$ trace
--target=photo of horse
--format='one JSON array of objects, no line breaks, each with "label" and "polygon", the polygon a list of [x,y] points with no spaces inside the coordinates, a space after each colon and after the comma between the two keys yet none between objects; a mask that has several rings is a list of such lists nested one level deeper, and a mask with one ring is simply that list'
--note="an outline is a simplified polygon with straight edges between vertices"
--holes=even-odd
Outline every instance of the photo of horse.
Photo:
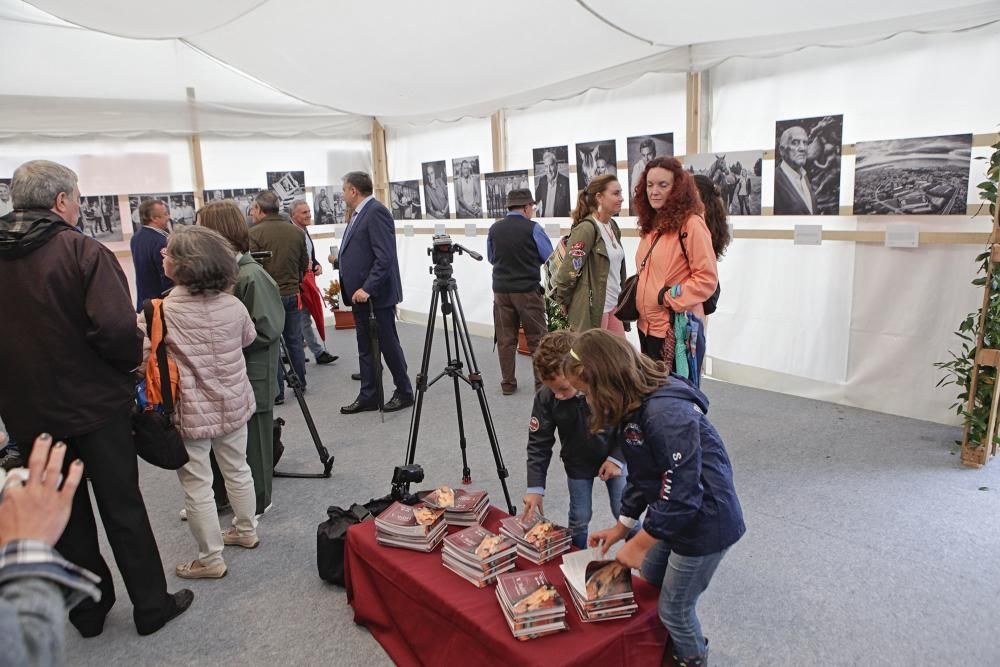
[{"label": "photo of horse", "polygon": [[694,174],[702,174],[711,179],[718,187],[730,215],[761,215],[761,180],[763,153],[758,151],[744,151],[744,152],[712,153],[691,155],[680,158],[686,170]]}]

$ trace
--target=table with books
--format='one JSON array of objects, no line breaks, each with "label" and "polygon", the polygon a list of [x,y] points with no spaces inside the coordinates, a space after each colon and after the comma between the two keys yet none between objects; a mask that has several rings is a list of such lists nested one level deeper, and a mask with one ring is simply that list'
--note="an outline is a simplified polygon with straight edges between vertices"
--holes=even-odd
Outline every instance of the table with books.
[{"label": "table with books", "polygon": [[394,505],[376,519],[349,528],[345,551],[345,576],[348,599],[355,611],[355,622],[367,627],[397,665],[533,665],[553,667],[561,665],[658,665],[667,635],[657,615],[658,590],[613,562],[593,562],[591,551],[570,552],[568,532],[546,521],[519,520],[488,504],[485,494],[444,488],[443,507],[440,488],[415,507]]}]

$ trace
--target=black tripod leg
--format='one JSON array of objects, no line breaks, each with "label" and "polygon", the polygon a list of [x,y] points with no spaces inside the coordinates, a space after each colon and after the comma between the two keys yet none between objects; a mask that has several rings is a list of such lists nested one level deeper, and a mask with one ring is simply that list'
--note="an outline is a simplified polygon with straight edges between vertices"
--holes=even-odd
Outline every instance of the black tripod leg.
[{"label": "black tripod leg", "polygon": [[279,339],[280,351],[280,361],[283,365],[287,381],[294,393],[305,420],[318,455],[323,466],[323,473],[299,473],[274,471],[273,475],[277,477],[296,478],[329,478],[334,460],[322,442],[302,391],[301,381],[291,363],[283,335]]},{"label": "black tripod leg", "polygon": [[[444,336],[446,343],[447,364],[455,371],[451,373],[454,386],[456,410],[459,434],[459,441],[462,460],[462,484],[471,484],[471,473],[467,457],[467,440],[464,427],[464,422],[459,382],[459,376],[461,369],[460,351],[458,334],[459,326],[455,318],[454,307],[449,298],[449,293],[454,293],[455,285],[452,281],[443,297],[442,309],[443,313],[442,319],[444,327]],[[454,357],[452,357],[452,348],[447,324],[448,314],[452,316],[454,340]]]},{"label": "black tripod leg", "polygon": [[481,374],[476,361],[461,302],[456,286],[454,290],[454,301],[458,311],[455,320],[456,333],[460,338],[461,345],[469,366],[469,377],[478,397],[493,455],[497,468],[497,472],[503,491],[509,514],[515,515],[516,511],[512,503],[506,480],[509,475],[503,460],[494,424],[489,407]]},{"label": "black tripod leg", "polygon": [[420,368],[416,380],[416,392],[414,409],[411,415],[411,420],[406,457],[406,464],[413,464],[415,459],[417,441],[423,401],[426,390],[430,357],[433,341],[434,328],[439,295],[435,286],[432,296]]}]

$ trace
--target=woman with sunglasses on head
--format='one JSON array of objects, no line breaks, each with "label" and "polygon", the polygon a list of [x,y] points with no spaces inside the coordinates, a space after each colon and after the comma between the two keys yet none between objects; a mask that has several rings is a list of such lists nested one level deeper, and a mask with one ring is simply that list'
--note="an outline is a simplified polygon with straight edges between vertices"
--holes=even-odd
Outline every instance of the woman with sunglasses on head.
[{"label": "woman with sunglasses on head", "polygon": [[690,667],[707,665],[707,646],[695,609],[727,550],[746,533],[741,507],[734,488],[732,465],[720,436],[706,416],[709,401],[700,390],[676,375],[669,375],[664,364],[637,353],[628,342],[598,329],[580,333],[563,365],[563,374],[573,387],[585,394],[591,413],[590,431],[608,430],[618,440],[629,471],[617,525],[589,535],[589,546],[602,545],[604,551],[626,537],[645,509],[641,529],[618,550],[616,560],[626,567],[640,569],[644,579],[661,588],[658,612],[671,637],[662,663]]},{"label": "woman with sunglasses on head", "polygon": [[633,200],[641,236],[635,260],[639,271],[636,294],[640,343],[643,353],[655,360],[663,360],[668,366],[698,384],[704,352],[704,302],[712,296],[717,286],[717,264],[711,235],[704,218],[705,210],[692,175],[684,170],[676,158],[656,157],[648,163],[635,189]]},{"label": "woman with sunglasses on head", "polygon": [[616,176],[608,174],[594,177],[585,189],[579,191],[577,207],[572,214],[573,223],[566,244],[567,255],[553,279],[553,300],[565,310],[571,331],[583,331],[593,328],[603,328],[621,336],[625,335],[624,324],[613,315],[626,274],[625,265],[625,252],[621,243],[621,232],[613,216],[619,214],[624,199],[621,186]]}]

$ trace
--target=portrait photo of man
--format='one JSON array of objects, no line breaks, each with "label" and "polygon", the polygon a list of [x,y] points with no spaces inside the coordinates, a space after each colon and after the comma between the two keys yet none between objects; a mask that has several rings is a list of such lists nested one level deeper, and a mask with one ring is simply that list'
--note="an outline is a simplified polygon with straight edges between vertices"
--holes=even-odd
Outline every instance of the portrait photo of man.
[{"label": "portrait photo of man", "polygon": [[483,217],[483,213],[479,161],[478,157],[453,159],[454,188],[457,218],[462,219],[473,219]]},{"label": "portrait photo of man", "polygon": [[435,219],[448,219],[450,215],[447,184],[446,165],[444,160],[439,161],[423,163],[422,170],[424,177],[424,195],[426,203],[426,210],[428,218]]},{"label": "portrait photo of man", "polygon": [[533,155],[535,190],[535,196],[538,203],[537,217],[569,217],[571,197],[570,193],[568,157],[568,146],[533,149]]},{"label": "portrait photo of man", "polygon": [[839,213],[841,154],[843,116],[826,116],[813,118],[779,121],[776,125],[774,215],[835,215]]}]

